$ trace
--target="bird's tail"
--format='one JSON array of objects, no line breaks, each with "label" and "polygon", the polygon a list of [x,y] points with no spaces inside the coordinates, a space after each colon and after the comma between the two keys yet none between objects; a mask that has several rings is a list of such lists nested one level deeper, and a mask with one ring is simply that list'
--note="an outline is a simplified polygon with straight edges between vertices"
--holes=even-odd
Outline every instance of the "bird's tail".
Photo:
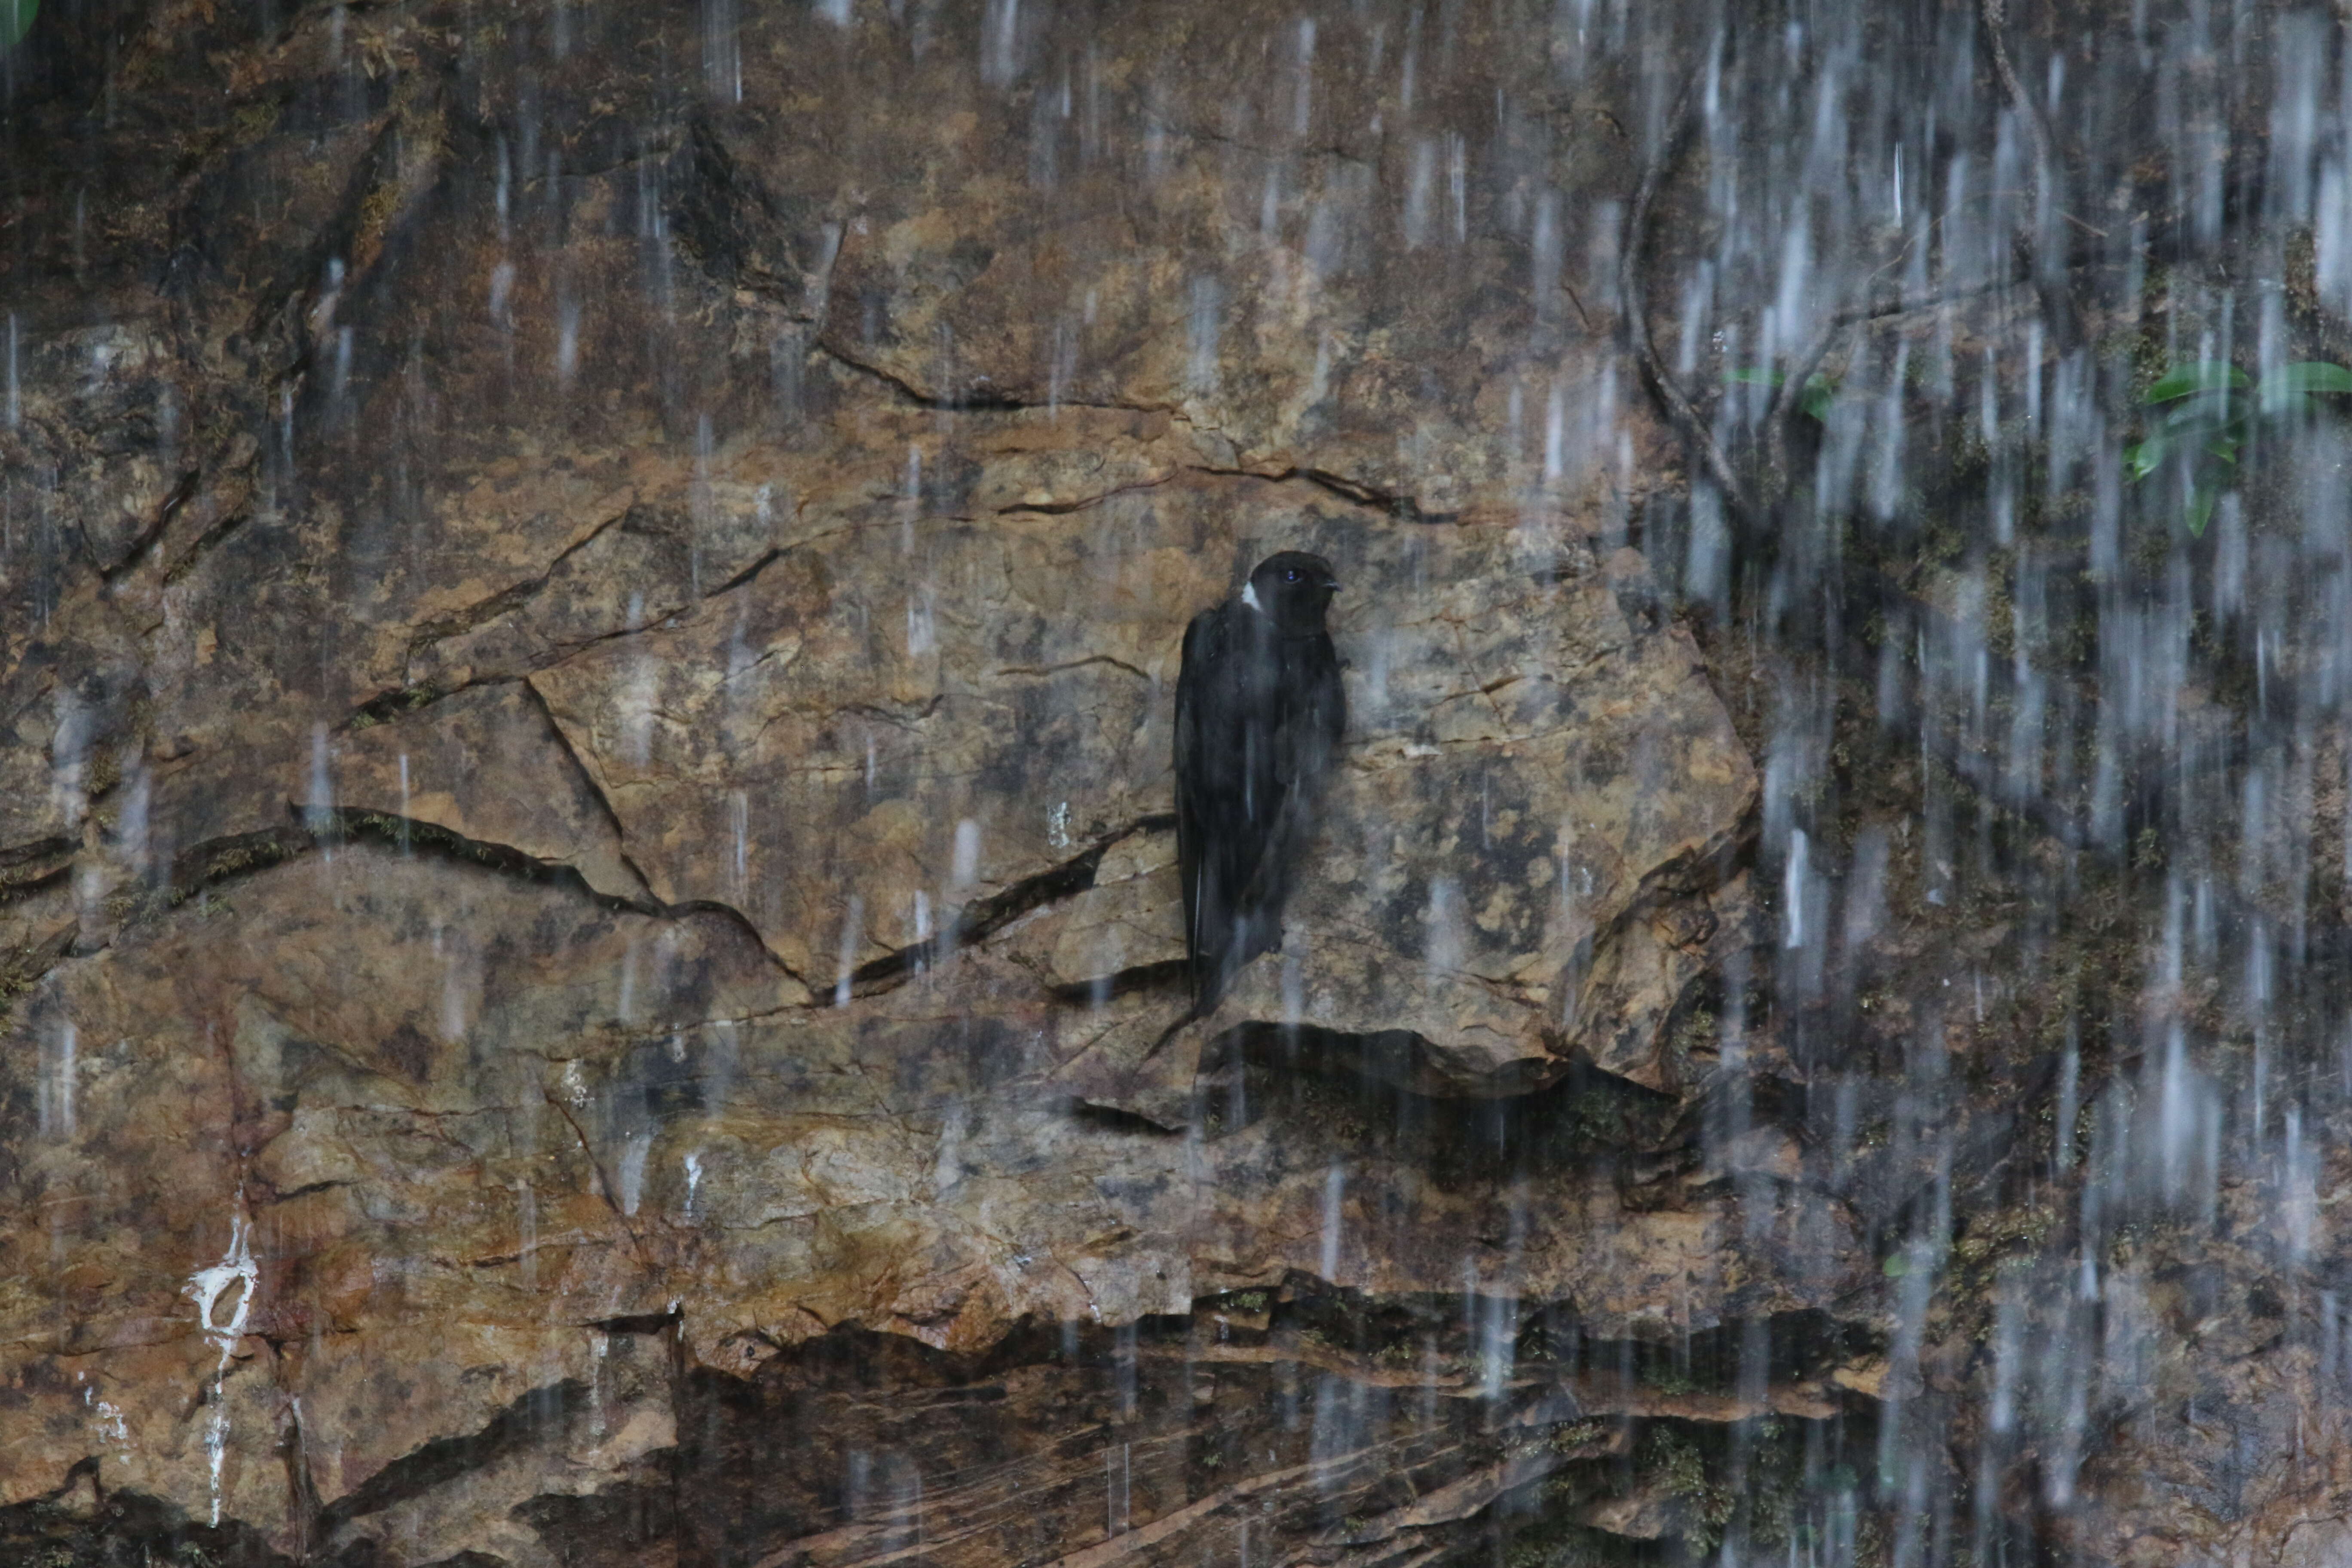
[{"label": "bird's tail", "polygon": [[1187,1026],[1209,1016],[1221,999],[1225,976],[1213,970],[1206,977],[1197,980],[1193,999],[1186,1010],[1166,1027],[1139,1060],[1139,1066],[1150,1061],[1179,1033]]},{"label": "bird's tail", "polygon": [[1254,959],[1265,952],[1277,951],[1282,943],[1279,919],[1244,916],[1238,919],[1223,952],[1203,963],[1196,951],[1192,973],[1194,994],[1190,1006],[1164,1030],[1139,1059],[1139,1065],[1150,1061],[1183,1027],[1213,1015],[1234,979]]}]

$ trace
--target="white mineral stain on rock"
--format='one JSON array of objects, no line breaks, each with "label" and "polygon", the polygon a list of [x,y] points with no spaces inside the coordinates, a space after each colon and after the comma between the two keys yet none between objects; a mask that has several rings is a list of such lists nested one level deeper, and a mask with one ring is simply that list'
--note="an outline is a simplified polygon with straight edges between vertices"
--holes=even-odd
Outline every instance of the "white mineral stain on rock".
[{"label": "white mineral stain on rock", "polygon": [[[241,1214],[233,1218],[231,1242],[220,1263],[193,1273],[183,1291],[197,1303],[201,1331],[216,1345],[219,1354],[205,1440],[210,1472],[211,1523],[220,1523],[223,1476],[229,1434],[228,1410],[222,1385],[237,1341],[242,1337],[257,1285],[258,1270],[250,1249],[248,1219]],[[216,1315],[225,1296],[231,1300],[226,1322]]]}]

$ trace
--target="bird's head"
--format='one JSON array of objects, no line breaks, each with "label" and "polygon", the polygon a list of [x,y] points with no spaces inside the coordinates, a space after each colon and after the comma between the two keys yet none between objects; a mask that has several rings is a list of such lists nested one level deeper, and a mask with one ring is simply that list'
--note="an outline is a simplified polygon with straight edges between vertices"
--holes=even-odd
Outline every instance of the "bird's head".
[{"label": "bird's head", "polygon": [[1317,631],[1323,628],[1326,609],[1339,585],[1331,563],[1318,555],[1287,550],[1266,558],[1253,571],[1243,594],[1244,601],[1269,617],[1281,630],[1300,633]]}]

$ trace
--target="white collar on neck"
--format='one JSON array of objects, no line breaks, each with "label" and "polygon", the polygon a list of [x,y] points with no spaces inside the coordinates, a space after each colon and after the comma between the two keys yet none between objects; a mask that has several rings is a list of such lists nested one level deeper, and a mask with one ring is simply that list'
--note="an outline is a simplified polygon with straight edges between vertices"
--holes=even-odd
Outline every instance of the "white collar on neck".
[{"label": "white collar on neck", "polygon": [[1265,613],[1264,607],[1255,593],[1254,583],[1245,583],[1240,597],[1242,603],[1253,610],[1262,615]]}]

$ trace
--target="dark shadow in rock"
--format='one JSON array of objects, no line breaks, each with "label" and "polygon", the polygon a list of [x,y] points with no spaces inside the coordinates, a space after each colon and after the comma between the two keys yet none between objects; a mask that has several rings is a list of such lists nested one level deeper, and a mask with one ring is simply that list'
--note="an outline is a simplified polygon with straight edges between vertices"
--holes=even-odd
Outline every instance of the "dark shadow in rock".
[{"label": "dark shadow in rock", "polygon": [[[1150,1318],[1124,1329],[1025,1324],[988,1353],[958,1356],[897,1336],[839,1329],[782,1352],[748,1380],[697,1369],[682,1383],[675,1513],[682,1561],[877,1560],[952,1540],[962,1562],[1045,1562],[1153,1521],[1168,1562],[1230,1549],[1244,1518],[1259,1561],[1318,1560],[1316,1542],[1387,1540],[1399,1562],[1415,1546],[1483,1547],[1577,1531],[1603,1550],[1594,1563],[1688,1560],[1622,1530],[1624,1508],[1587,1523],[1586,1510],[1641,1492],[1707,1500],[1718,1523],[1759,1542],[1867,1486],[1877,1426],[1868,1410],[1841,1411],[1817,1391],[1830,1368],[1878,1349],[1820,1312],[1790,1313],[1655,1343],[1585,1336],[1568,1305],[1528,1310],[1505,1303],[1499,1336],[1455,1294],[1370,1298],[1293,1274],[1277,1286],[1202,1298],[1190,1316]],[[556,1518],[601,1521],[617,1542],[658,1515],[658,1504],[608,1493],[595,1500],[539,1499],[533,1523],[576,1540]],[[1491,1391],[1473,1371],[1496,1347],[1507,1373]],[[1775,1402],[1813,1402],[1802,1417],[1767,1414]]]},{"label": "dark shadow in rock", "polygon": [[707,113],[694,116],[667,172],[674,191],[669,213],[678,239],[719,282],[766,296],[797,320],[813,320],[823,299],[824,279],[840,245],[842,229],[810,202],[782,198],[730,152]]},{"label": "dark shadow in rock", "polygon": [[545,1442],[551,1432],[568,1425],[591,1408],[593,1391],[579,1380],[566,1379],[527,1393],[474,1433],[432,1440],[385,1467],[321,1511],[318,1533],[323,1536],[349,1521],[382,1510],[447,1483],[501,1457]]},{"label": "dark shadow in rock", "polygon": [[1195,1088],[1196,1120],[1211,1138],[1230,1135],[1272,1116],[1297,1126],[1304,1140],[1378,1153],[1381,1161],[1422,1169],[1441,1186],[1450,1188],[1604,1163],[1613,1163],[1623,1179],[1643,1179],[1661,1161],[1694,1154],[1700,1126],[1697,1103],[1656,1093],[1580,1061],[1549,1085],[1515,1095],[1472,1099],[1425,1094],[1408,1087],[1423,1044],[1408,1033],[1360,1037],[1305,1027],[1254,1026],[1223,1035],[1204,1051]]},{"label": "dark shadow in rock", "polygon": [[1141,964],[1091,980],[1052,987],[1050,993],[1057,1001],[1100,1005],[1115,998],[1140,991],[1176,986],[1190,975],[1190,961],[1179,959]]},{"label": "dark shadow in rock", "polygon": [[[100,1494],[82,1485],[86,1471],[79,1465],[57,1490],[0,1510],[0,1562],[58,1568],[126,1568],[132,1564],[204,1563],[215,1568],[295,1568],[294,1561],[273,1549],[260,1531],[236,1520],[215,1527],[196,1522],[174,1505],[140,1492],[112,1489]],[[99,1463],[95,1458],[83,1462],[95,1470]]]},{"label": "dark shadow in rock", "polygon": [[1180,1125],[1172,1126],[1136,1110],[1074,1097],[1069,1107],[1073,1120],[1106,1131],[1160,1136],[1181,1135],[1184,1129]]},{"label": "dark shadow in rock", "polygon": [[678,1535],[677,1499],[670,1478],[665,1475],[647,1479],[628,1481],[583,1495],[544,1493],[516,1507],[513,1515],[530,1526],[567,1568],[633,1568],[665,1557]]},{"label": "dark shadow in rock", "polygon": [[1510,1100],[1539,1091],[1545,1085],[1519,1062],[1503,1072],[1470,1082],[1450,1068],[1448,1057],[1414,1031],[1387,1030],[1366,1034],[1336,1031],[1314,1026],[1250,1022],[1219,1036],[1203,1048],[1202,1068],[1203,1074],[1238,1056],[1244,1059],[1278,1061],[1296,1070],[1365,1079],[1418,1097],[1480,1101]]}]

